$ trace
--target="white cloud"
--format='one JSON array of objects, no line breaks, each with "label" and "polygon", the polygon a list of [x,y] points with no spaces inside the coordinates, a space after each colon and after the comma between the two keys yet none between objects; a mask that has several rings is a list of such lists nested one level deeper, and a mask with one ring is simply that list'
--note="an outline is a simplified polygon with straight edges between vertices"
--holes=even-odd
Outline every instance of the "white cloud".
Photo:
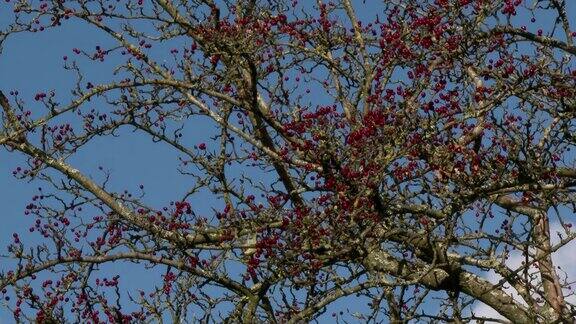
[{"label": "white cloud", "polygon": [[[574,240],[562,247],[552,255],[552,258],[556,267],[560,267],[561,271],[557,273],[563,278],[565,272],[567,277],[572,281],[576,280],[576,267],[574,267],[574,262],[576,258],[576,240]],[[505,319],[491,307],[481,302],[477,302],[472,310],[476,316],[489,317],[499,319]],[[524,258],[520,252],[515,251],[509,258],[506,264],[512,269],[516,269],[520,267]],[[551,228],[550,228],[552,244],[558,243],[559,239],[557,233],[559,232],[565,235],[565,233],[560,223],[556,222],[551,224]],[[484,278],[494,284],[498,283],[502,277],[497,274],[493,271],[489,271]],[[517,300],[523,302],[522,298],[518,294],[516,290],[505,284],[506,291]],[[576,303],[576,296],[572,295],[567,298],[567,302]]]}]

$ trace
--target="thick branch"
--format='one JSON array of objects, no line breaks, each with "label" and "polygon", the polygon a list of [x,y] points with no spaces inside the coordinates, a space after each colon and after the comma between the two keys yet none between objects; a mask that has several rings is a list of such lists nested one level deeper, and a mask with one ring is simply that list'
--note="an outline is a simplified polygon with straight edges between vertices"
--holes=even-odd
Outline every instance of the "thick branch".
[{"label": "thick branch", "polygon": [[420,271],[412,266],[406,263],[398,261],[385,251],[376,250],[369,253],[364,262],[365,266],[372,271],[387,273],[394,276],[405,278],[409,280],[418,279],[420,283],[434,290],[441,290],[454,289],[459,290],[479,300],[493,308],[502,315],[516,323],[531,323],[533,322],[524,306],[521,305],[498,287],[485,280],[480,278],[476,275],[460,269],[458,273],[450,272],[444,269],[434,268],[424,274]]}]

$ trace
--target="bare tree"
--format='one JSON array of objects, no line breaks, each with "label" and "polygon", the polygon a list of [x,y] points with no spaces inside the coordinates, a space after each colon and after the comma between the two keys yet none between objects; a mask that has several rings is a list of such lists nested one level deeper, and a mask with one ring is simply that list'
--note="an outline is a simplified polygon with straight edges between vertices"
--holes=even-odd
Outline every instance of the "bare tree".
[{"label": "bare tree", "polygon": [[[88,24],[111,39],[111,45],[94,50],[78,48],[64,60],[64,68],[78,79],[69,96],[40,91],[30,104],[16,90],[0,95],[2,110],[1,146],[15,155],[26,155],[28,163],[14,171],[15,178],[44,184],[25,211],[34,217],[29,236],[15,234],[8,255],[16,266],[2,269],[0,288],[17,321],[58,322],[190,322],[299,323],[321,318],[397,323],[413,321],[445,322],[493,321],[521,323],[573,323],[575,313],[570,285],[575,279],[554,265],[553,254],[576,237],[571,224],[575,209],[576,169],[574,165],[576,82],[574,14],[563,0],[421,0],[362,1],[212,0],[91,0],[12,0],[2,5],[1,15],[11,18],[0,37],[6,47],[23,32],[40,32],[68,24]],[[152,205],[143,191],[114,192],[107,169],[81,171],[69,159],[95,139],[116,136],[123,129],[134,130],[157,146],[166,145],[182,156],[175,163],[190,191],[167,206]],[[124,294],[120,278],[100,267],[109,262],[153,269],[161,274],[153,291]],[[110,68],[108,83],[90,83],[82,66],[89,61]],[[339,299],[368,302],[365,313],[325,312]],[[199,215],[188,200],[205,190],[215,198],[205,203],[215,209],[211,215]],[[215,136],[201,139],[181,135],[196,124],[210,120]],[[503,318],[492,319],[473,308],[481,302],[493,308]],[[29,105],[43,106],[44,115],[30,114]],[[41,235],[43,244],[27,243],[30,235]],[[513,255],[522,256],[521,266],[506,261]],[[502,279],[495,283],[486,276],[490,271]]]}]

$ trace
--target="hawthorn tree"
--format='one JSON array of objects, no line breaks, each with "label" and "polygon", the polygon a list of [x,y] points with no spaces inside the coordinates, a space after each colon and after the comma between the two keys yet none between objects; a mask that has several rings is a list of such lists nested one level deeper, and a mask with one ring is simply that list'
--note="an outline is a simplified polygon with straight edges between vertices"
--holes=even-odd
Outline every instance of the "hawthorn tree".
[{"label": "hawthorn tree", "polygon": [[[296,323],[310,321],[406,322],[410,321],[459,322],[492,320],[474,307],[483,303],[501,315],[493,321],[521,323],[572,323],[576,315],[570,284],[576,279],[554,264],[554,254],[576,237],[571,229],[575,210],[576,169],[573,154],[576,106],[575,17],[565,0],[393,0],[389,1],[219,0],[6,0],[0,15],[8,21],[0,35],[6,49],[23,33],[39,33],[73,24],[86,25],[110,39],[109,45],[74,49],[63,58],[63,72],[77,80],[68,94],[42,89],[31,99],[8,87],[0,96],[2,110],[1,147],[28,162],[12,172],[14,177],[40,185],[25,210],[30,233],[14,233],[0,278],[2,301],[17,321],[56,322],[245,322]],[[124,128],[150,139],[150,150],[165,145],[179,153],[173,164],[190,190],[163,205],[153,204],[142,187],[134,192],[115,190],[108,181],[117,176],[104,166],[95,171],[70,162],[86,145],[124,134]],[[122,283],[129,279],[103,269],[110,262],[129,268],[146,268],[157,281],[150,290],[125,291]],[[203,191],[212,195],[202,206],[213,211],[202,214],[190,200]],[[108,75],[106,82],[90,81],[90,63]],[[210,123],[210,136],[186,135],[200,123]],[[365,305],[351,313],[340,301]]]}]

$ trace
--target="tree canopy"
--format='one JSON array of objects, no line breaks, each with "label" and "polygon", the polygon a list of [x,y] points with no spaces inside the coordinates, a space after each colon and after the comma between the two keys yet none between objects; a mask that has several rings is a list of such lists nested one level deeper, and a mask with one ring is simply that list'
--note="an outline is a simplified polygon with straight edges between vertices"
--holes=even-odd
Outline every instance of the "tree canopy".
[{"label": "tree canopy", "polygon": [[[7,0],[1,7],[0,43],[6,50],[25,33],[44,33],[70,26],[86,26],[108,41],[90,48],[76,47],[72,38],[61,62],[62,74],[74,81],[68,92],[55,91],[49,83],[31,98],[2,80],[0,148],[27,162],[13,170],[13,177],[38,185],[24,211],[30,230],[16,233],[1,262],[0,287],[3,303],[18,322],[191,322],[296,323],[314,321],[411,322],[463,322],[488,320],[518,323],[572,323],[576,315],[572,286],[576,274],[557,265],[555,255],[574,240],[576,169],[574,161],[576,102],[576,9],[566,0],[424,0],[420,1],[286,0]],[[106,167],[106,160],[94,171],[73,159],[96,142],[106,143],[129,132],[147,140],[150,155],[160,147],[177,152],[171,168],[177,169],[186,192],[160,204],[146,193],[146,185],[126,191],[110,184],[115,179],[127,180]],[[130,291],[122,287],[127,277],[118,276],[108,264],[148,270],[151,287]],[[345,305],[364,304],[352,313]],[[480,311],[479,305],[490,306],[494,313]],[[91,78],[94,68],[106,78]]]}]

